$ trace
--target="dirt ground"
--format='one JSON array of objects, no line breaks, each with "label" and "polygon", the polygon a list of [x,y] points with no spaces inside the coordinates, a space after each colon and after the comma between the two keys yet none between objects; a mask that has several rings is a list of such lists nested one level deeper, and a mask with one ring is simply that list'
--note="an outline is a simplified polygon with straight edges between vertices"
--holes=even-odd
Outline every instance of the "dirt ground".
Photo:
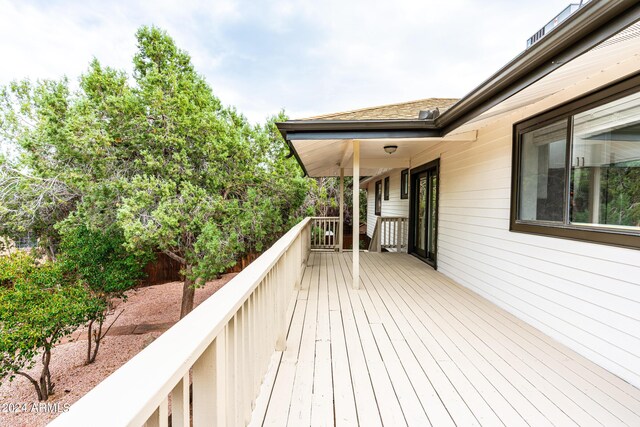
[{"label": "dirt ground", "polygon": [[[120,314],[107,336],[103,340],[96,360],[93,365],[85,366],[86,348],[86,331],[79,330],[54,348],[50,367],[55,388],[55,394],[49,398],[48,405],[39,405],[33,386],[24,377],[18,377],[12,382],[4,381],[0,386],[0,427],[37,427],[45,425],[104,379],[134,356],[179,319],[182,282],[172,282],[165,284],[136,289],[129,291],[127,301],[119,303],[105,324],[109,325]],[[230,280],[237,273],[233,273],[211,282],[196,290],[195,304],[198,305]],[[40,364],[36,365],[31,371],[34,377],[38,376]]]}]

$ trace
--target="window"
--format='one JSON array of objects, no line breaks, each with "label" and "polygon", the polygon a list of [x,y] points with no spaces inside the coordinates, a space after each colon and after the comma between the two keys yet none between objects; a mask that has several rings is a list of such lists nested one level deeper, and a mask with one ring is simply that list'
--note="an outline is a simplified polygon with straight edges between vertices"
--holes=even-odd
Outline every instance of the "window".
[{"label": "window", "polygon": [[375,184],[375,197],[374,202],[375,206],[374,207],[375,215],[381,216],[381,212],[382,190],[382,181],[377,181]]},{"label": "window", "polygon": [[515,125],[511,226],[512,230],[640,248],[640,94],[638,90],[639,76],[605,90]]},{"label": "window", "polygon": [[401,179],[400,198],[403,199],[408,199],[409,177],[409,169],[404,169],[406,170],[401,171]]},{"label": "window", "polygon": [[389,177],[385,177],[384,180],[384,200],[389,200]]},{"label": "window", "polygon": [[521,197],[519,198],[518,215],[519,220],[563,222],[564,199],[567,122],[564,120],[524,133],[521,138],[521,150],[520,163],[521,169],[519,186]]}]

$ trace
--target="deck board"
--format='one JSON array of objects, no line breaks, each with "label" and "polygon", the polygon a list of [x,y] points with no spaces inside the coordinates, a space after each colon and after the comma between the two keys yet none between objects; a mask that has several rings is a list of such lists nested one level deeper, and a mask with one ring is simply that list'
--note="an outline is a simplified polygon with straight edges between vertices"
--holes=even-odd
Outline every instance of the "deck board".
[{"label": "deck board", "polygon": [[296,299],[287,339],[287,349],[275,358],[267,385],[263,387],[259,401],[268,403],[255,413],[251,425],[329,426],[377,426],[529,425],[534,426],[557,425],[640,425],[640,390],[606,371],[470,290],[461,286],[417,259],[405,254],[361,253],[361,290],[351,288],[351,254],[313,252],[310,256]]}]

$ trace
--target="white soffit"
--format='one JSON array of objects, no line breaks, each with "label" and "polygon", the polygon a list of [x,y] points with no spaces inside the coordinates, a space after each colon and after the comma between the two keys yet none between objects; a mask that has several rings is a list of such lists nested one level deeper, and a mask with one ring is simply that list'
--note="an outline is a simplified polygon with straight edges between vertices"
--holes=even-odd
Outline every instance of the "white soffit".
[{"label": "white soffit", "polygon": [[454,132],[464,132],[473,129],[480,129],[488,124],[513,113],[517,113],[517,120],[532,116],[561,103],[572,99],[617,80],[631,75],[640,71],[640,21],[601,43],[582,55],[559,68],[532,85],[492,108],[455,130]]}]

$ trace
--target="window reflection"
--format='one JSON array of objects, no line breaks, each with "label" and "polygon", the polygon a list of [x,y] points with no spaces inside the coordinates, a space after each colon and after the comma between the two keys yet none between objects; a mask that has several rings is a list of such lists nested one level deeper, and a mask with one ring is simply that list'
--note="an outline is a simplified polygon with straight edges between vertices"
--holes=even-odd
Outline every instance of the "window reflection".
[{"label": "window reflection", "polygon": [[640,227],[640,106],[638,102],[640,94],[633,94],[574,116],[573,141],[571,157],[571,189],[570,222],[576,223],[611,226]]}]

